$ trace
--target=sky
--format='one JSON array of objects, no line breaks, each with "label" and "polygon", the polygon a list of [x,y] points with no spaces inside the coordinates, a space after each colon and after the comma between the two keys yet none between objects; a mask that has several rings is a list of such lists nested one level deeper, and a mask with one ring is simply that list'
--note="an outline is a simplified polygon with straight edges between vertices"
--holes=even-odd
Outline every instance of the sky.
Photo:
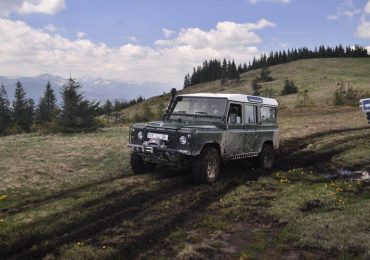
[{"label": "sky", "polygon": [[207,59],[235,59],[236,63],[247,62],[254,57],[272,51],[303,47],[312,48],[319,45],[333,46],[338,44],[370,46],[370,0],[181,0],[7,0],[0,0],[0,76],[34,76],[46,73],[67,78],[71,72],[74,77],[97,77],[134,82],[158,82],[182,86],[184,75]]}]

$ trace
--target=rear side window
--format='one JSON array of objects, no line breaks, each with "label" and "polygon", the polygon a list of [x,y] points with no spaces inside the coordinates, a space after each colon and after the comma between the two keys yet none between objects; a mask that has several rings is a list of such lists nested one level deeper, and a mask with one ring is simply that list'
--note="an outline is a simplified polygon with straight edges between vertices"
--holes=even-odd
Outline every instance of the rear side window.
[{"label": "rear side window", "polygon": [[256,124],[256,118],[257,118],[256,114],[257,110],[256,106],[250,105],[245,105],[245,124]]},{"label": "rear side window", "polygon": [[272,107],[261,107],[261,123],[263,124],[276,123],[276,108]]}]

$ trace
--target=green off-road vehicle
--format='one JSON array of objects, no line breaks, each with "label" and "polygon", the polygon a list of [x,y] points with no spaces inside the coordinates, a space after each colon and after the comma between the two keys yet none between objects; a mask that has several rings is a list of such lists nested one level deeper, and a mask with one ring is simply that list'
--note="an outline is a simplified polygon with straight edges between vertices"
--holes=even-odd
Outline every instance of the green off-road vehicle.
[{"label": "green off-road vehicle", "polygon": [[132,150],[131,155],[131,165],[133,172],[137,174],[152,170],[157,165],[161,165],[192,168],[194,183],[212,183],[217,179],[220,169],[220,163],[237,159],[254,158],[262,168],[267,169],[273,167],[274,150],[279,148],[278,115],[278,104],[275,99],[239,94],[221,94],[203,93],[180,95],[176,96],[173,88],[171,101],[161,121],[145,123],[134,123],[130,129],[129,144]]}]

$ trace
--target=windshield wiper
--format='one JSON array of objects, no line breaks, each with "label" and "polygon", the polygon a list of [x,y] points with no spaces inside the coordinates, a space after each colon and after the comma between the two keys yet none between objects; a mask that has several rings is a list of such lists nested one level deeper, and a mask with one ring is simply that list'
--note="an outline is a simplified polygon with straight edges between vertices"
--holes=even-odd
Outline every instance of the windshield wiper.
[{"label": "windshield wiper", "polygon": [[175,112],[171,113],[174,115],[181,115],[186,114],[186,111],[177,111]]},{"label": "windshield wiper", "polygon": [[208,113],[206,112],[201,111],[197,111],[193,113],[196,113],[194,114],[208,115]]}]

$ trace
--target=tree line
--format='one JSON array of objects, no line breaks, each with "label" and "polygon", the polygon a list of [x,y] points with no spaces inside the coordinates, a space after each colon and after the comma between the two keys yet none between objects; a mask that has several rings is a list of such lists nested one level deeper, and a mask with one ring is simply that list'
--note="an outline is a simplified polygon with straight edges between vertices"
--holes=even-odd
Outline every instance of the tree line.
[{"label": "tree line", "polygon": [[239,80],[240,78],[239,74],[258,69],[264,68],[270,66],[287,63],[293,61],[302,59],[325,58],[350,58],[369,57],[367,49],[359,45],[343,47],[342,44],[334,47],[327,47],[323,46],[315,47],[312,51],[306,47],[295,49],[287,49],[289,50],[271,52],[268,54],[263,54],[258,58],[254,57],[252,61],[247,64],[245,63],[236,66],[234,59],[232,62],[224,60],[222,61],[215,59],[208,61],[204,61],[202,65],[195,68],[193,68],[193,73],[185,75],[184,84],[184,88],[201,83],[217,80],[221,80],[221,84],[228,80]]},{"label": "tree line", "polygon": [[240,78],[239,74],[242,72],[239,72],[234,60],[230,61],[225,59],[222,62],[216,59],[208,61],[207,60],[203,62],[202,66],[198,66],[197,68],[193,68],[193,71],[191,75],[189,74],[186,75],[184,81],[184,88],[197,84],[212,81],[221,79],[222,85],[227,79],[232,80],[236,79],[238,82]]},{"label": "tree line", "polygon": [[61,106],[57,106],[57,99],[50,82],[47,83],[43,94],[37,105],[32,98],[27,98],[25,90],[21,82],[17,81],[14,96],[14,100],[10,102],[4,85],[2,84],[0,90],[0,135],[22,133],[34,131],[47,132],[65,132],[69,133],[83,131],[89,131],[97,129],[102,124],[97,120],[97,116],[105,114],[109,111],[117,111],[143,101],[144,97],[122,102],[117,100],[113,103],[108,100],[103,106],[98,102],[86,100],[80,92],[81,85],[71,77],[62,87],[61,94],[62,101]]},{"label": "tree line", "polygon": [[124,101],[115,100],[113,101],[107,99],[103,105],[98,108],[98,115],[103,116],[101,115],[105,115],[108,124],[114,122],[125,122],[124,118],[122,118],[122,114],[120,111],[124,109],[134,105],[142,102],[146,99],[140,95],[137,99],[133,99],[129,101],[124,100]]}]

